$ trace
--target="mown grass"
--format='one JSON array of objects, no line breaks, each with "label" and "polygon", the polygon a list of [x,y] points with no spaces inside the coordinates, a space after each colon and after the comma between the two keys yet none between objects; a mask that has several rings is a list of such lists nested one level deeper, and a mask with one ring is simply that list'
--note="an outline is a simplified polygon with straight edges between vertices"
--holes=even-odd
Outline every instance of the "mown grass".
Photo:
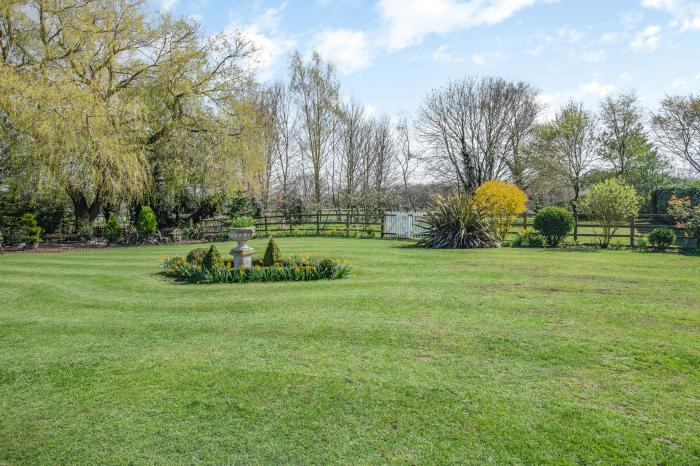
[{"label": "mown grass", "polygon": [[[56,254],[8,254],[0,257],[0,464],[188,464],[469,463],[492,464],[698,464],[700,456],[700,257],[616,251],[521,250],[441,251],[418,249],[398,241],[280,238],[282,253],[308,253],[349,259],[354,268],[354,278],[335,281],[235,285],[181,285],[157,275],[160,254],[186,253],[188,246],[151,247]],[[262,251],[265,243],[257,239],[252,245]]]}]

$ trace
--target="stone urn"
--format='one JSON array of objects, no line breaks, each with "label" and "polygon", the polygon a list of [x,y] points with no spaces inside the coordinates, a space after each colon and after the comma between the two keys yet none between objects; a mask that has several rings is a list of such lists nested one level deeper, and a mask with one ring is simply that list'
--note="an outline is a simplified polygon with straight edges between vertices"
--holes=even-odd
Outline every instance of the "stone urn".
[{"label": "stone urn", "polygon": [[229,238],[237,242],[237,245],[230,251],[234,259],[234,268],[238,269],[241,268],[245,269],[252,267],[252,256],[255,250],[246,243],[255,236],[255,227],[245,227],[243,228],[233,227],[229,229]]}]

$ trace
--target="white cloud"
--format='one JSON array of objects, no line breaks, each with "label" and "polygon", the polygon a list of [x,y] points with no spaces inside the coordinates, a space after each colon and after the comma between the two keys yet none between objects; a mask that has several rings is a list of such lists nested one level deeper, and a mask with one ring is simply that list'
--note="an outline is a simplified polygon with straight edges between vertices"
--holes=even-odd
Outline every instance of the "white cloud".
[{"label": "white cloud", "polygon": [[269,8],[259,16],[252,23],[239,27],[234,24],[229,25],[226,32],[230,34],[239,31],[250,41],[256,50],[252,59],[253,65],[257,67],[259,79],[266,80],[273,78],[273,67],[284,54],[296,46],[296,42],[285,35],[279,27],[279,14],[286,8],[286,3],[283,3],[275,8]]},{"label": "white cloud", "polygon": [[340,72],[346,74],[350,74],[368,67],[371,63],[372,53],[369,47],[369,42],[364,32],[344,29],[322,31],[315,36],[316,49],[324,59],[328,60],[336,64]]},{"label": "white cloud", "polygon": [[636,34],[630,45],[631,48],[636,51],[653,51],[659,48],[661,41],[661,28],[657,26],[649,26]]},{"label": "white cloud", "polygon": [[538,0],[472,0],[461,2],[454,0],[380,0],[378,8],[388,32],[381,38],[390,51],[396,51],[421,42],[425,36],[435,33],[444,34],[457,30],[471,28],[482,25],[492,25],[502,22],[520,10],[535,4]]},{"label": "white cloud", "polygon": [[617,87],[613,84],[600,82],[597,79],[590,82],[581,84],[576,91],[547,93],[543,93],[538,96],[538,100],[545,108],[541,118],[545,120],[553,118],[557,111],[570,100],[579,101],[587,101],[590,103],[594,103],[598,100],[616,91]]},{"label": "white cloud", "polygon": [[440,63],[451,64],[458,64],[464,62],[463,58],[454,56],[448,49],[448,45],[442,45],[436,50],[431,54],[431,58],[436,61]]},{"label": "white cloud", "polygon": [[641,6],[648,8],[667,12],[673,16],[674,20],[670,25],[682,31],[691,30],[700,30],[700,2],[696,2],[687,0],[641,0]]},{"label": "white cloud", "polygon": [[177,4],[177,0],[160,0],[160,8],[161,12],[168,12],[172,10],[175,6]]},{"label": "white cloud", "polygon": [[582,61],[590,63],[598,63],[603,61],[606,56],[606,52],[602,50],[585,50],[579,54],[578,58]]}]

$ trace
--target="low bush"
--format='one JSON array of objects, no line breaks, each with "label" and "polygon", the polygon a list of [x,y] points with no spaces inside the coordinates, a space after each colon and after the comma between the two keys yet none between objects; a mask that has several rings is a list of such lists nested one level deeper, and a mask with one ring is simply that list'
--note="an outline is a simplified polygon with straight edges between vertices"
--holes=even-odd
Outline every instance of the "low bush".
[{"label": "low bush", "polygon": [[157,220],[155,215],[152,209],[148,206],[143,206],[138,216],[136,224],[136,228],[138,232],[144,235],[150,235],[154,234],[157,230]]},{"label": "low bush", "polygon": [[274,239],[270,239],[264,254],[263,263],[264,266],[272,266],[278,262],[282,259],[281,252],[277,243]]},{"label": "low bush", "polygon": [[94,237],[94,229],[91,223],[87,219],[83,219],[78,222],[77,227],[77,233],[80,238],[84,241],[91,241]]},{"label": "low bush", "polygon": [[104,234],[106,239],[111,243],[117,242],[123,238],[124,231],[118,220],[116,215],[114,213],[110,213],[107,221],[104,228]]},{"label": "low bush", "polygon": [[222,256],[215,245],[211,245],[202,260],[202,267],[206,269],[212,270],[216,270],[224,268],[224,261]]},{"label": "low bush", "polygon": [[186,257],[186,262],[195,266],[202,266],[203,260],[207,252],[207,250],[203,248],[197,248],[190,251]]},{"label": "low bush", "polygon": [[649,243],[654,249],[658,251],[662,251],[667,249],[674,244],[676,238],[673,230],[666,228],[659,228],[654,230],[649,234],[648,239]]},{"label": "low bush", "polygon": [[433,207],[423,218],[424,236],[418,244],[422,247],[451,249],[479,248],[492,247],[496,243],[483,208],[475,204],[471,198],[462,197],[457,194],[452,194],[445,197],[439,196],[435,198]]},{"label": "low bush", "polygon": [[289,259],[268,267],[257,265],[248,269],[234,269],[229,266],[215,269],[210,269],[195,265],[179,256],[174,257],[164,257],[161,261],[161,273],[166,276],[190,283],[238,283],[292,281],[307,281],[325,279],[342,279],[350,276],[351,272],[349,266],[330,259],[302,258]]},{"label": "low bush", "polygon": [[547,207],[538,212],[534,220],[534,228],[545,238],[546,242],[549,247],[556,247],[567,237],[574,227],[575,221],[574,217],[568,210],[557,207]]},{"label": "low bush", "polygon": [[546,243],[545,237],[538,232],[532,229],[524,228],[519,231],[515,238],[511,243],[513,247],[544,247]]}]

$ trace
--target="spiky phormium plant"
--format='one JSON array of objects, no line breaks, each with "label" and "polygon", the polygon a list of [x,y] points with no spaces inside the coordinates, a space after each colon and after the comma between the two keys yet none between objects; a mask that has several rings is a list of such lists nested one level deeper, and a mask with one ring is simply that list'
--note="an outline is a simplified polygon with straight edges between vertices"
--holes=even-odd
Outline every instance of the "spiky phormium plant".
[{"label": "spiky phormium plant", "polygon": [[418,245],[430,248],[456,249],[477,248],[484,248],[493,246],[495,241],[490,231],[487,218],[481,208],[475,204],[470,197],[462,197],[457,194],[452,194],[445,197],[440,196],[436,198],[432,209],[423,219],[425,235]]}]

